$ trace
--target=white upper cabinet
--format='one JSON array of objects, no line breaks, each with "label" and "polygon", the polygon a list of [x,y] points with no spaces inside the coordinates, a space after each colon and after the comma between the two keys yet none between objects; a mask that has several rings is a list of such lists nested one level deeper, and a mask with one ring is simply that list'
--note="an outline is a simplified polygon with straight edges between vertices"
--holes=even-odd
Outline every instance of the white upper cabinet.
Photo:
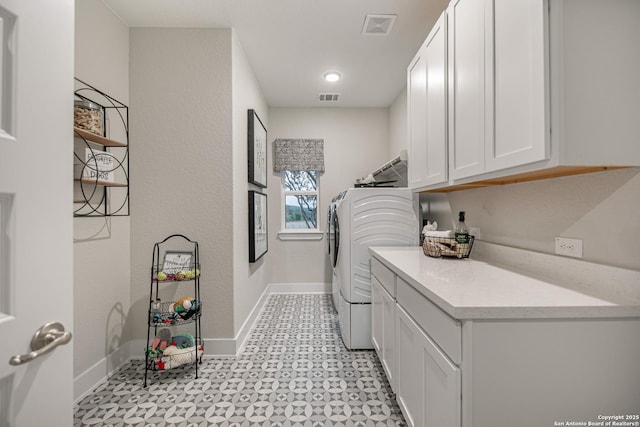
[{"label": "white upper cabinet", "polygon": [[485,128],[485,58],[484,35],[485,29],[483,0],[453,0],[447,9],[449,35],[448,39],[449,127],[449,174],[451,179],[462,178],[479,174],[485,171],[485,142],[487,130]]},{"label": "white upper cabinet", "polygon": [[486,171],[499,170],[547,159],[549,155],[548,78],[548,63],[546,59],[547,33],[547,3],[542,0],[493,0],[487,2],[485,59],[487,80],[486,95],[486,124],[488,132],[485,146]]},{"label": "white upper cabinet", "polygon": [[448,7],[449,36],[449,124],[450,179],[465,178],[546,159],[549,153],[548,96],[548,77],[546,55],[546,7],[544,0],[453,0]]},{"label": "white upper cabinet", "polygon": [[408,150],[408,186],[413,188],[426,185],[427,179],[426,108],[426,59],[424,53],[424,46],[422,46],[408,67],[407,78],[407,88],[408,140],[409,145]]},{"label": "white upper cabinet", "polygon": [[409,140],[409,155],[410,161],[408,166],[409,180],[408,186],[414,188],[443,183],[447,181],[447,114],[446,110],[447,102],[446,54],[447,46],[446,13],[443,13],[434,26],[425,42],[416,55],[408,68],[408,112],[410,125],[408,130]]},{"label": "white upper cabinet", "polygon": [[[602,170],[611,167],[640,166],[640,78],[640,51],[633,42],[640,39],[640,1],[615,0],[451,0],[444,16],[438,22],[409,68],[408,77],[410,154],[409,158],[410,186],[417,192],[449,187],[470,188]],[[431,87],[441,70],[435,57],[446,58],[445,80],[439,85],[446,90],[444,99],[440,90]],[[437,48],[444,34],[447,44],[440,52]],[[447,106],[443,116],[438,109],[443,104]],[[444,146],[445,161],[441,151]]]}]

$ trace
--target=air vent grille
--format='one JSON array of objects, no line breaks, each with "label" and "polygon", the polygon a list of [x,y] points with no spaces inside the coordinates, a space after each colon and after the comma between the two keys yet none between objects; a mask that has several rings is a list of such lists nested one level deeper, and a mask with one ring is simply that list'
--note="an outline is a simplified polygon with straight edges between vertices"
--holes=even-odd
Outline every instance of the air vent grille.
[{"label": "air vent grille", "polygon": [[369,14],[366,15],[362,31],[363,34],[368,35],[388,35],[392,28],[396,19],[396,15],[375,15]]},{"label": "air vent grille", "polygon": [[341,94],[337,93],[320,93],[318,96],[319,101],[326,102],[333,102],[338,101],[339,95]]}]

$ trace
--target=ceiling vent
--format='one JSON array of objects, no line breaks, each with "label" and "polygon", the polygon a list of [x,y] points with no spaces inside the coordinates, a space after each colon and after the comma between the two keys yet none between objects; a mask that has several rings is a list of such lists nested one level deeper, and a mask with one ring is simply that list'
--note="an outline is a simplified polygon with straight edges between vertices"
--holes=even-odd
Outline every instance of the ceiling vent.
[{"label": "ceiling vent", "polygon": [[338,101],[339,95],[339,93],[320,93],[318,96],[319,101],[328,102],[333,102]]},{"label": "ceiling vent", "polygon": [[396,15],[379,15],[369,14],[366,15],[362,31],[362,34],[369,35],[381,35],[385,36],[389,34],[393,26],[396,19]]}]

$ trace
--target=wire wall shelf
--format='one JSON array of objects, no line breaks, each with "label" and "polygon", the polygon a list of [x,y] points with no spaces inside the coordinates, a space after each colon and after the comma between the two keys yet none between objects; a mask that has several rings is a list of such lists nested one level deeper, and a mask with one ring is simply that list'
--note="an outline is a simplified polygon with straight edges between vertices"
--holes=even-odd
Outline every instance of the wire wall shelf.
[{"label": "wire wall shelf", "polygon": [[128,106],[82,80],[75,78],[74,105],[74,217],[97,217],[130,216],[129,167],[129,139]]}]

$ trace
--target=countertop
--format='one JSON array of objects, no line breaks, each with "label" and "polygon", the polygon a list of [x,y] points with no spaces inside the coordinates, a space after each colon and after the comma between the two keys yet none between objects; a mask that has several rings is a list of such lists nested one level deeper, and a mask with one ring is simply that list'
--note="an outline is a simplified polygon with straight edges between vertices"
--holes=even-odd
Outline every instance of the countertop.
[{"label": "countertop", "polygon": [[434,258],[425,256],[421,247],[370,247],[370,254],[392,270],[401,278],[455,319],[463,320],[468,319],[605,318],[640,317],[640,304],[615,302],[588,295],[548,281],[535,278],[514,268],[502,266],[488,261],[472,259]]}]

